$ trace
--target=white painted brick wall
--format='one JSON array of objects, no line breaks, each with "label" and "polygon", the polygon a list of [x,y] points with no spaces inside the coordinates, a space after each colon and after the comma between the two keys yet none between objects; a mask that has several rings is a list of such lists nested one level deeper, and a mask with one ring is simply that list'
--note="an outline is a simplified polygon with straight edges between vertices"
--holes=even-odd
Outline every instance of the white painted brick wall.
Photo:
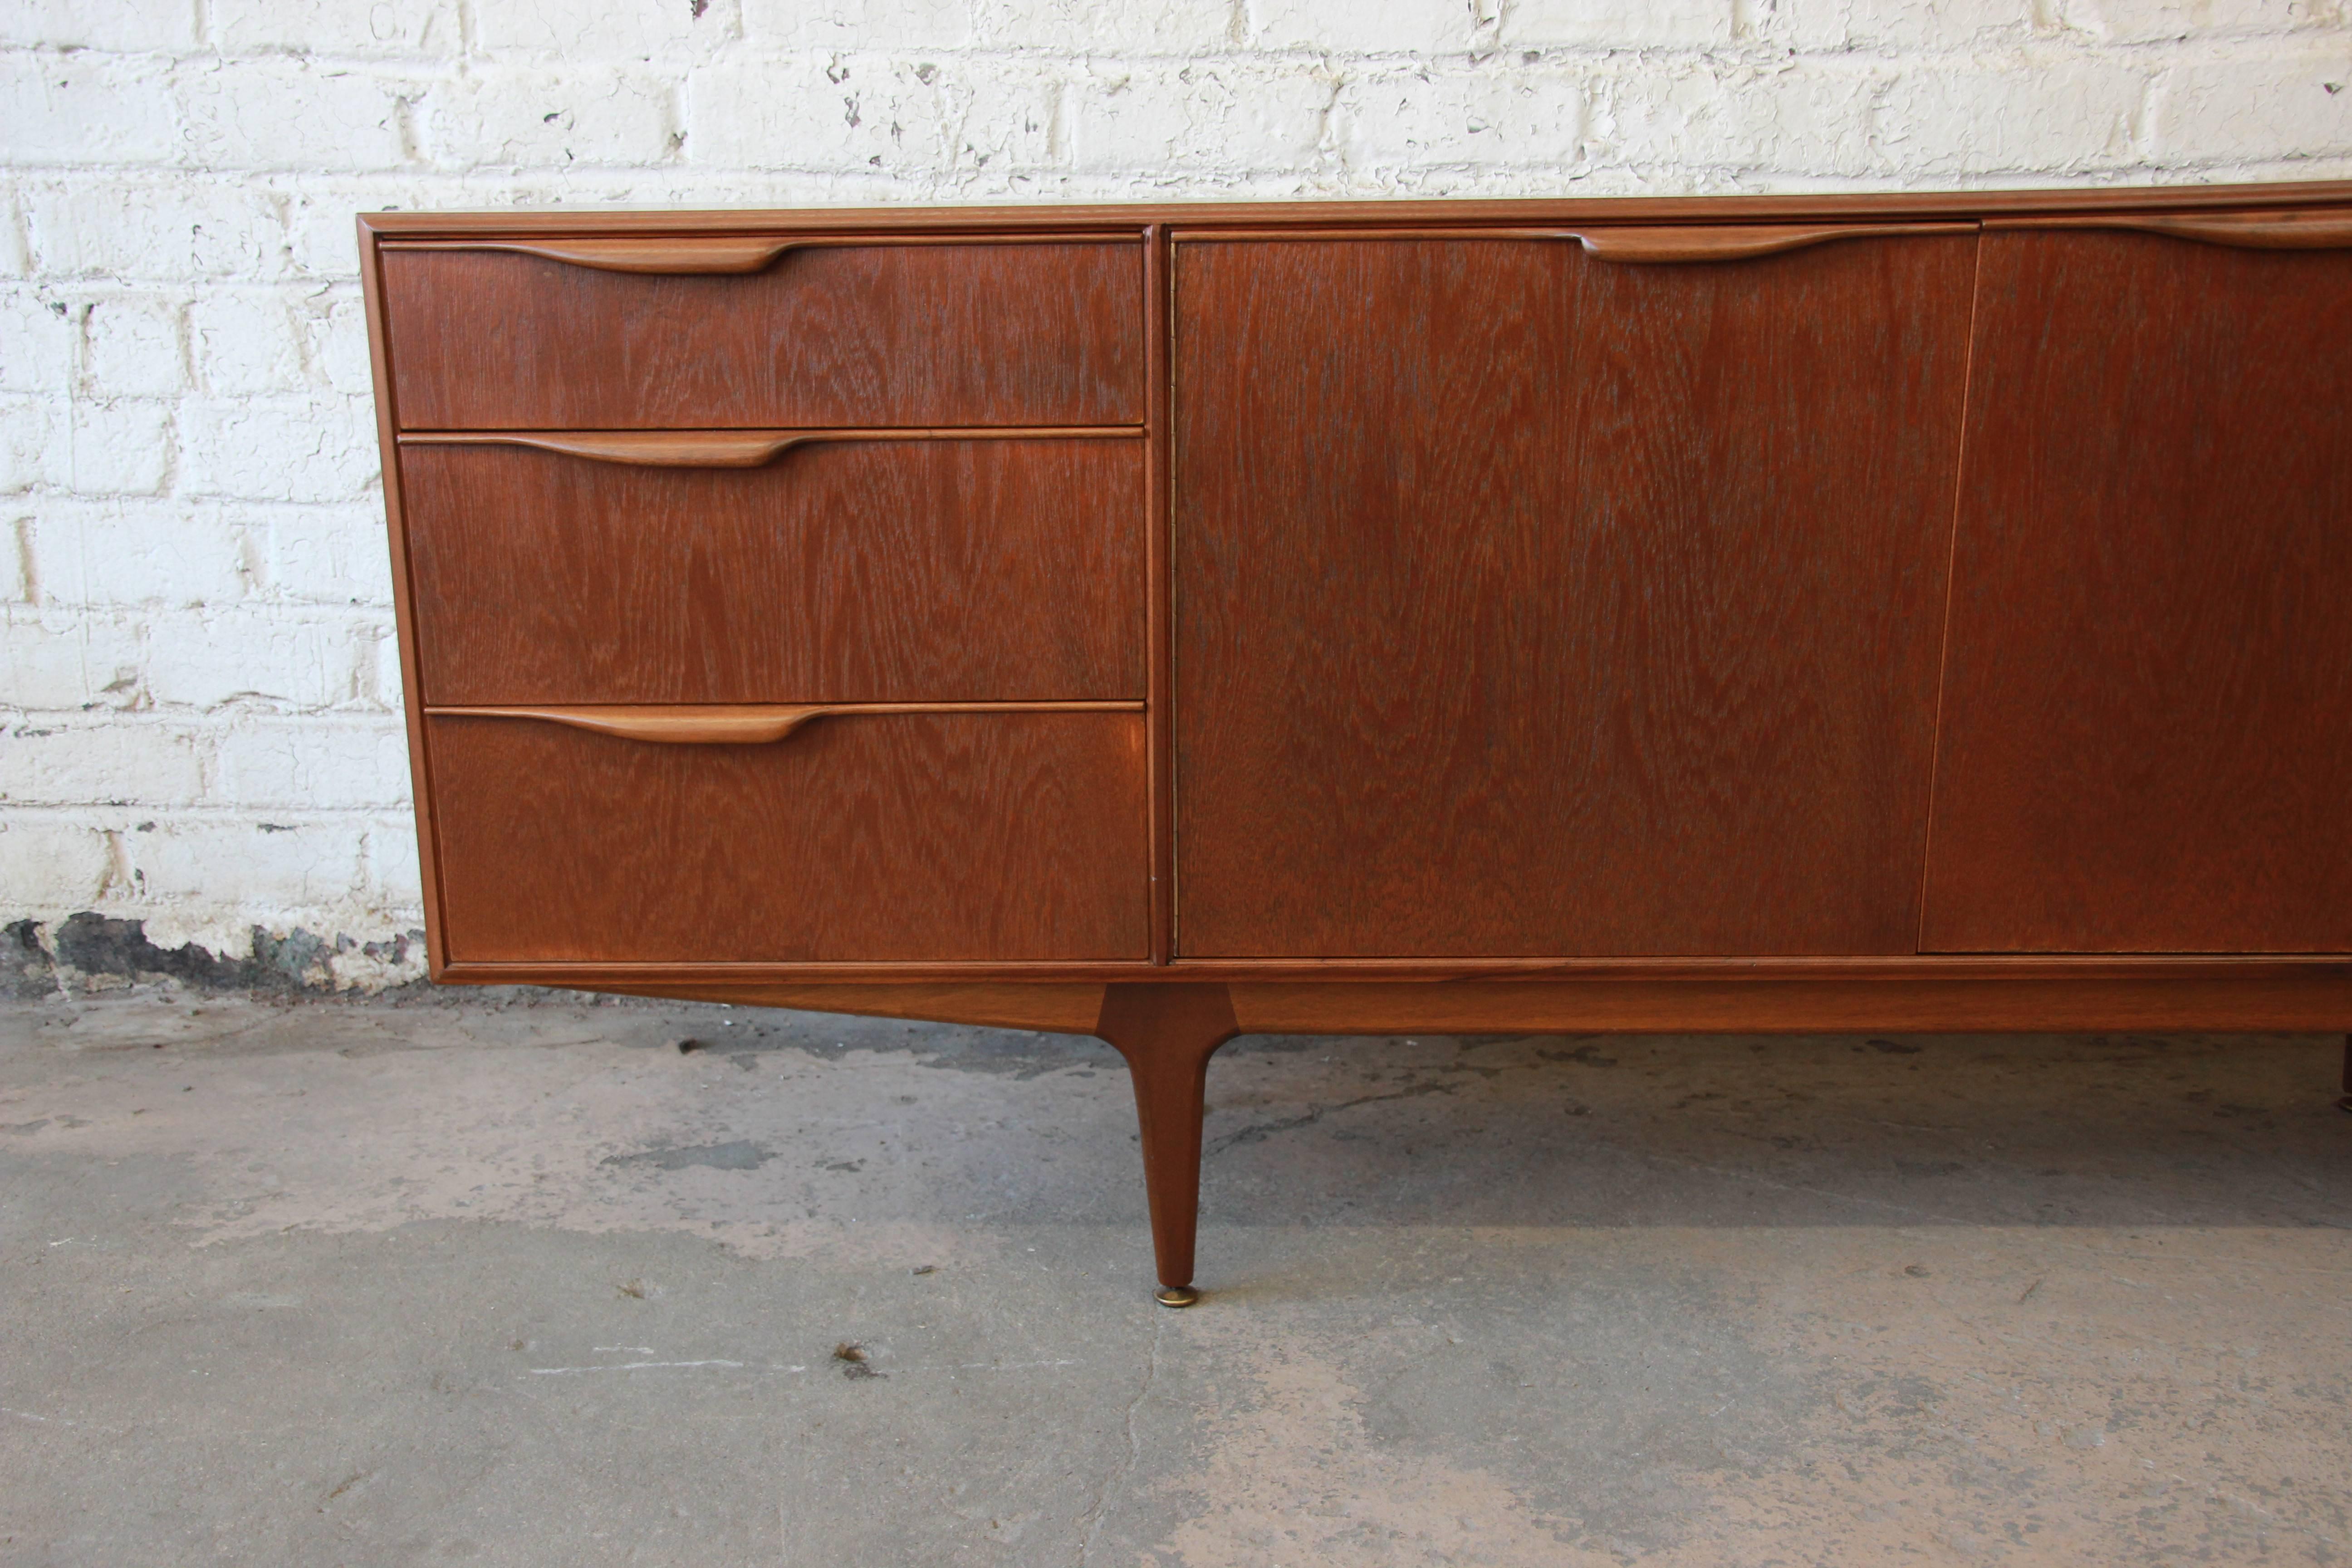
[{"label": "white painted brick wall", "polygon": [[352,216],[363,208],[610,203],[788,204],[1143,197],[1607,194],[2352,176],[2352,0],[0,0],[0,921],[91,910],[146,920],[152,938],[243,954],[252,926],[378,942],[420,920]]}]

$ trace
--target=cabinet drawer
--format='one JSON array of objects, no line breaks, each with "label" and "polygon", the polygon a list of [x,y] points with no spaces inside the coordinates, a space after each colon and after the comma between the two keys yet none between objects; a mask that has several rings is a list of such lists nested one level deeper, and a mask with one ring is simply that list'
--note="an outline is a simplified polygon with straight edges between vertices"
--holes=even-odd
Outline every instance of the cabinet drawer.
[{"label": "cabinet drawer", "polygon": [[1144,442],[1126,434],[1087,437],[809,440],[782,433],[523,437],[547,445],[404,443],[400,455],[424,699],[429,703],[686,703],[1142,698],[1144,691]]},{"label": "cabinet drawer", "polygon": [[529,718],[428,715],[425,724],[445,942],[450,962],[819,963],[1139,960],[1147,956],[1146,764],[1141,713],[1042,711],[858,715],[817,720],[769,744],[667,744],[628,740]]},{"label": "cabinet drawer", "polygon": [[1033,243],[803,243],[764,260],[741,239],[677,240],[650,251],[646,241],[498,242],[504,249],[384,246],[381,258],[392,381],[404,428],[614,428],[721,426],[1134,424],[1143,417],[1142,245],[1129,238]]}]

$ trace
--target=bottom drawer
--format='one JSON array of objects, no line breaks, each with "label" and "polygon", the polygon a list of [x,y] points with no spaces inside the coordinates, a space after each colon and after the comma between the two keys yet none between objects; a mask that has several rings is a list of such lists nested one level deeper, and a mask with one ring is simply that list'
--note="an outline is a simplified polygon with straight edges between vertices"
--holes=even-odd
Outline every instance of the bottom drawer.
[{"label": "bottom drawer", "polygon": [[1145,722],[1134,712],[852,714],[819,720],[771,744],[667,744],[625,739],[521,717],[429,715],[426,723],[445,953],[451,962],[860,963],[1139,960],[1149,956]]}]

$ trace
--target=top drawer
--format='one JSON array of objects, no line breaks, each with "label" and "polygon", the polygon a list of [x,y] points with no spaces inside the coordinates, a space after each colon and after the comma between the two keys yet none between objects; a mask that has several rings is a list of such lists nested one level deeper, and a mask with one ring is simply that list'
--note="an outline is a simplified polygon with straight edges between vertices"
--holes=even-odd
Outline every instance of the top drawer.
[{"label": "top drawer", "polygon": [[1144,416],[1143,249],[1139,237],[939,241],[778,237],[384,243],[381,258],[391,375],[399,423],[406,429],[1000,426],[1095,426],[1140,423]]}]

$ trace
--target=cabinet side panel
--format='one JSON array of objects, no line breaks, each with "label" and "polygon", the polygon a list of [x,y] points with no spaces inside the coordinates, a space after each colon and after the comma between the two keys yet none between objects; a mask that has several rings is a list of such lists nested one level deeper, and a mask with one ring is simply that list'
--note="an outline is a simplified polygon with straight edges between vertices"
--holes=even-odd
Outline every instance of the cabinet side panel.
[{"label": "cabinet side panel", "polygon": [[1178,281],[1177,692],[1181,952],[1192,957],[1885,953],[1914,951],[1975,239],[1969,235],[1850,241],[1766,259],[1690,266],[1619,266],[1544,240],[1423,239],[1181,244]]},{"label": "cabinet side panel", "polygon": [[394,618],[415,827],[421,899],[425,923],[428,970],[437,979],[448,961],[439,900],[438,849],[432,815],[434,798],[422,706],[423,686],[412,580],[410,540],[396,446],[398,419],[377,232],[364,217],[357,223],[362,292],[370,344],[371,372],[386,520]]},{"label": "cabinet side panel", "polygon": [[1988,232],[1965,483],[1956,549],[1950,652],[1922,945],[1940,951],[2334,952],[2352,949],[2352,251],[2252,251],[2136,233]]}]

